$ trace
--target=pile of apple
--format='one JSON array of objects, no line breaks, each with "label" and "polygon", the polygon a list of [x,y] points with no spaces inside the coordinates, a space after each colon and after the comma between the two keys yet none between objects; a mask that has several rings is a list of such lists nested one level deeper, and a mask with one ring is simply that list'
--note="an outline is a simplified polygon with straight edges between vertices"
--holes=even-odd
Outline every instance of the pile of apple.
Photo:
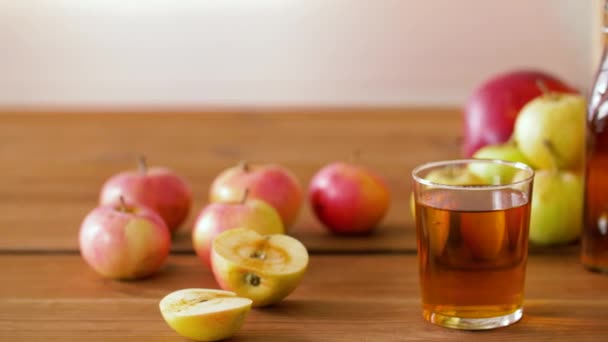
[{"label": "pile of apple", "polygon": [[[199,341],[211,341],[228,337],[240,328],[249,309],[275,304],[289,295],[298,285],[308,265],[308,251],[299,241],[285,234],[296,220],[304,199],[300,183],[288,169],[278,165],[253,165],[243,163],[222,172],[211,184],[209,197],[210,203],[199,213],[192,231],[192,240],[195,251],[205,267],[210,268],[221,290],[203,289],[183,289],[167,295],[160,303],[161,313],[169,325],[182,335]],[[161,268],[169,254],[172,236],[182,225],[188,216],[192,203],[192,190],[186,181],[170,169],[157,167],[148,168],[144,159],[140,157],[138,170],[121,172],[107,180],[102,188],[99,201],[100,205],[89,213],[82,223],[79,236],[80,250],[85,261],[102,276],[114,279],[136,279],[151,276]],[[388,209],[390,198],[386,184],[375,173],[359,165],[344,163],[332,163],[318,171],[310,183],[309,198],[312,209],[318,218],[330,231],[341,234],[359,234],[369,232],[377,226]]]},{"label": "pile of apple", "polygon": [[[526,163],[536,170],[533,191],[530,227],[530,242],[546,245],[568,243],[578,238],[582,229],[583,187],[582,177],[584,164],[586,125],[586,101],[571,88],[556,78],[540,72],[522,71],[498,76],[482,85],[469,100],[465,112],[465,153],[475,158],[496,159]],[[491,184],[494,177],[510,177],[514,175],[498,175],[494,169],[471,169],[474,175]]]}]

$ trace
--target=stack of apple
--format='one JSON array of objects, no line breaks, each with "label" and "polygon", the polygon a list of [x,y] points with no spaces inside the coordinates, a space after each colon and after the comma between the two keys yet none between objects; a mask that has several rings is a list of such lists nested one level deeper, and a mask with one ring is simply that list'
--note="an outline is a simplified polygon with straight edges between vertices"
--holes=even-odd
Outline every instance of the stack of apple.
[{"label": "stack of apple", "polygon": [[[536,170],[533,195],[530,228],[530,241],[540,245],[562,244],[577,240],[582,228],[583,183],[582,179],[585,145],[585,100],[571,88],[554,77],[540,72],[523,71],[502,75],[489,81],[477,90],[468,102],[465,113],[465,153],[472,154],[474,158],[497,159],[526,163]],[[476,176],[491,184],[494,177],[510,177],[514,175],[498,175],[494,169],[471,169]]]},{"label": "stack of apple", "polygon": [[[203,341],[208,341],[226,338],[238,330],[251,306],[258,307],[275,304],[290,294],[298,285],[308,265],[307,249],[297,240],[284,234],[297,218],[303,199],[300,183],[290,171],[278,165],[252,165],[242,163],[222,172],[212,183],[209,197],[211,203],[202,210],[196,220],[192,235],[194,249],[205,267],[210,268],[219,286],[225,291],[205,289],[184,289],[167,295],[160,303],[161,312],[168,324],[183,336]],[[110,178],[103,186],[100,197],[100,206],[89,213],[82,223],[79,236],[81,253],[86,262],[97,272],[107,278],[120,279],[135,279],[150,276],[161,268],[169,253],[171,237],[182,225],[190,212],[192,197],[191,188],[183,178],[168,168],[148,168],[144,159],[140,157],[138,170],[122,172]],[[317,217],[333,232],[344,234],[359,234],[371,231],[386,213],[390,200],[387,188],[383,181],[371,171],[358,165],[343,163],[333,163],[321,169],[313,179],[310,186],[310,203]]]}]

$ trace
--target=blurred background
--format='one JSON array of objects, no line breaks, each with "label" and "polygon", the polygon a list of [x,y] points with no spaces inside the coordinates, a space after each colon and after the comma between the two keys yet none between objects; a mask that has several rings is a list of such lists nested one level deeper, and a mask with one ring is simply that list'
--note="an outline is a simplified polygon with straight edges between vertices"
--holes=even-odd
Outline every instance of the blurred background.
[{"label": "blurred background", "polygon": [[494,74],[518,68],[535,68],[547,71],[584,90],[590,85],[600,50],[599,1],[563,0],[521,0],[499,1],[473,0],[375,0],[220,0],[164,0],[133,1],[123,0],[0,0],[0,107],[207,106],[459,106],[479,83]]}]

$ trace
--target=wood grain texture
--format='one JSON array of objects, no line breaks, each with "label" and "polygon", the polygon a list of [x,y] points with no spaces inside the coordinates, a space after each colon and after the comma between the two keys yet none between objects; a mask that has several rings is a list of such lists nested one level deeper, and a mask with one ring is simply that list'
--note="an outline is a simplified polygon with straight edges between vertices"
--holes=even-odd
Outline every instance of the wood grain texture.
[{"label": "wood grain texture", "polygon": [[207,201],[208,186],[221,170],[243,160],[280,163],[292,169],[305,187],[315,171],[328,162],[349,159],[354,149],[362,150],[362,162],[384,176],[391,189],[393,201],[388,215],[375,234],[369,237],[343,238],[329,235],[312,216],[306,204],[292,234],[304,242],[311,251],[412,251],[415,247],[414,232],[408,208],[410,171],[415,165],[427,161],[457,157],[460,153],[459,133],[462,129],[458,110],[411,109],[395,110],[388,109],[340,110],[299,109],[295,110],[260,110],[187,112],[95,112],[84,115],[80,112],[8,113],[0,114],[0,165],[2,172],[0,179],[0,250],[77,250],[77,230],[85,214],[95,206],[100,188],[104,181],[117,172],[132,168],[137,154],[146,154],[151,165],[162,165],[172,168],[189,180],[194,190],[195,200],[190,218],[174,242],[175,251],[192,251],[189,230],[196,215]]},{"label": "wood grain texture", "polygon": [[[434,326],[422,320],[419,299],[416,256],[407,255],[347,256],[313,256],[307,273],[300,287],[285,301],[274,307],[253,310],[242,329],[232,341],[451,341],[472,340],[495,341],[598,341],[608,336],[608,325],[604,324],[608,313],[608,277],[584,271],[575,255],[533,255],[529,261],[526,288],[525,315],[521,322],[510,327],[484,332],[455,331]],[[134,282],[117,282],[98,278],[77,255],[55,255],[41,256],[0,254],[0,267],[3,271],[0,287],[0,341],[184,341],[166,326],[158,310],[158,301],[166,294],[177,289],[189,287],[217,287],[211,275],[193,255],[173,255],[162,273],[153,278]]]}]

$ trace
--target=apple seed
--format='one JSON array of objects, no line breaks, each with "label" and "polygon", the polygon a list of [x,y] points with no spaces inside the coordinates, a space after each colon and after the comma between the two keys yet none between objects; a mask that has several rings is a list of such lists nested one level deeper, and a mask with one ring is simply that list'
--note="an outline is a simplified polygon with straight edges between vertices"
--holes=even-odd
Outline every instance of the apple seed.
[{"label": "apple seed", "polygon": [[264,260],[266,259],[266,254],[265,252],[260,250],[256,250],[249,256],[252,258],[254,258]]},{"label": "apple seed", "polygon": [[261,282],[261,281],[260,277],[253,273],[246,273],[245,276],[245,282],[253,286],[259,286]]}]

